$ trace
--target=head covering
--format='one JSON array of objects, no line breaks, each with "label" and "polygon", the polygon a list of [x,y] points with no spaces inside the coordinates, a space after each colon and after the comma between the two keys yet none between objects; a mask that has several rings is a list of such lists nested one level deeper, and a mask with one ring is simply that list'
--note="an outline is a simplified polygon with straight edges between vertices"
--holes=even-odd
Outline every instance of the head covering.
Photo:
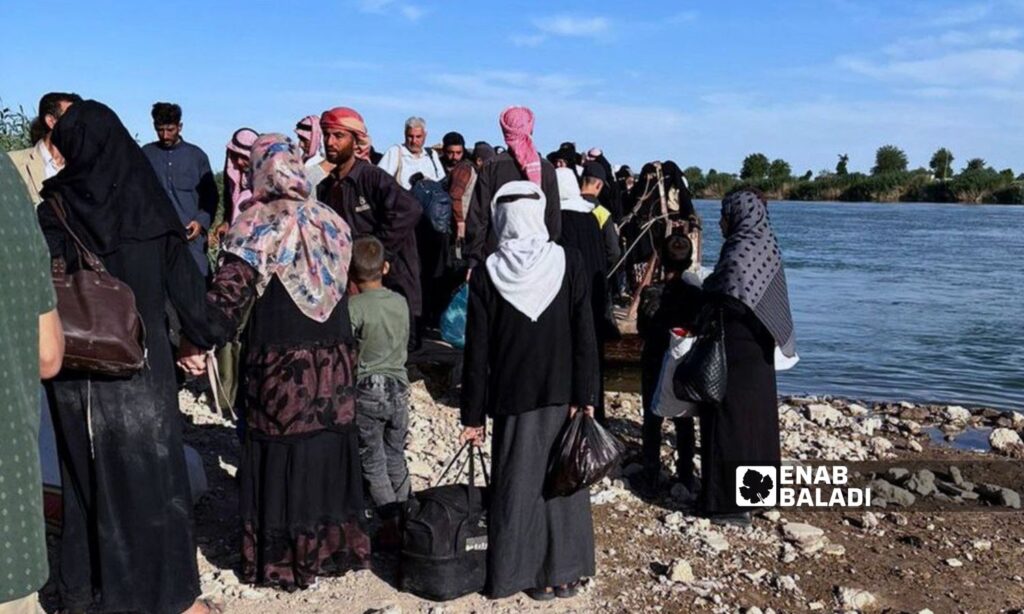
[{"label": "head covering", "polygon": [[372,147],[372,142],[365,123],[361,115],[353,109],[346,107],[336,107],[321,114],[320,123],[322,129],[341,129],[351,132],[356,139],[355,152],[356,157],[365,160],[369,160]]},{"label": "head covering", "polygon": [[246,159],[250,159],[250,152],[252,145],[259,136],[257,132],[249,128],[239,128],[232,136],[226,147],[225,173],[225,187],[230,195],[231,215],[232,220],[242,204],[250,199],[252,194],[250,188],[249,173],[243,171],[232,158],[231,153],[236,154]]},{"label": "head covering", "polygon": [[473,155],[474,159],[480,160],[485,163],[496,155],[493,147],[485,141],[479,141],[474,144]]},{"label": "head covering", "polygon": [[615,178],[619,180],[623,180],[628,178],[632,176],[632,172],[631,168],[627,165],[621,165],[615,173]]},{"label": "head covering", "polygon": [[583,169],[582,177],[586,178],[589,177],[600,180],[606,184],[608,183],[608,175],[604,167],[598,161],[590,161],[584,164]]},{"label": "head covering", "polygon": [[316,115],[309,115],[300,120],[296,126],[295,134],[306,141],[306,146],[303,152],[303,159],[308,160],[319,154],[322,141],[322,130],[320,126],[320,118]]},{"label": "head covering", "polygon": [[726,197],[722,202],[722,215],[728,225],[720,257],[713,273],[704,282],[704,290],[734,297],[750,308],[769,331],[785,356],[792,357],[796,354],[794,331],[787,286],[780,250],[771,226],[766,203],[752,192],[743,190]]},{"label": "head covering", "polygon": [[587,151],[586,155],[588,160],[595,160],[599,158],[603,157],[603,151],[597,147],[593,147]]},{"label": "head covering", "polygon": [[442,142],[443,147],[447,147],[456,145],[465,147],[465,139],[460,133],[452,131],[444,135]]},{"label": "head covering", "polygon": [[530,181],[538,185],[541,183],[541,168],[540,157],[533,143],[532,135],[534,124],[534,116],[531,110],[526,107],[509,107],[500,115],[500,124],[506,143],[510,149],[517,164]]},{"label": "head covering", "polygon": [[556,168],[556,175],[560,200],[560,205],[562,210],[575,211],[586,213],[592,213],[595,207],[595,204],[583,199],[581,195],[580,187],[572,170],[564,168]]},{"label": "head covering", "polygon": [[59,193],[68,212],[70,226],[90,250],[100,255],[109,254],[125,243],[140,242],[167,235],[180,236],[184,241],[184,228],[167,194],[144,153],[112,110],[100,102],[87,100],[72,104],[58,121],[52,133],[52,142],[65,157],[65,166],[58,174],[44,182],[41,194],[44,199]]},{"label": "head covering", "polygon": [[298,308],[308,317],[319,322],[327,320],[344,294],[352,249],[350,228],[339,215],[311,195],[312,186],[306,177],[299,147],[282,134],[267,134],[258,138],[252,148],[252,201],[261,205],[248,208],[237,217],[224,241],[224,250],[243,259],[257,271],[256,294],[261,296],[275,274]]},{"label": "head covering", "polygon": [[566,268],[565,249],[551,241],[545,221],[546,198],[540,187],[531,181],[514,181],[505,184],[495,194],[491,203],[492,223],[498,238],[498,249],[486,259],[486,268],[492,283],[503,298],[532,321],[536,321],[556,297],[561,288]]}]

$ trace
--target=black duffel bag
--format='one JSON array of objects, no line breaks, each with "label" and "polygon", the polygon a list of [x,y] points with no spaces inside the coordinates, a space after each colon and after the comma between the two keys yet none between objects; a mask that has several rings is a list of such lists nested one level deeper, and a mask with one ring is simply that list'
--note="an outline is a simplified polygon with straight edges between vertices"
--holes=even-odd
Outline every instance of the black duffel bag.
[{"label": "black duffel bag", "polygon": [[456,480],[468,466],[468,482],[440,486],[436,485],[417,494],[406,503],[404,513],[405,521],[400,566],[401,589],[428,600],[445,601],[484,590],[487,574],[488,531],[486,513],[488,501],[487,487],[475,487],[476,459],[478,455],[485,485],[489,480],[481,449],[473,447],[467,442],[449,463],[437,483],[442,482],[450,470],[469,448],[468,458],[464,460],[456,475]]}]

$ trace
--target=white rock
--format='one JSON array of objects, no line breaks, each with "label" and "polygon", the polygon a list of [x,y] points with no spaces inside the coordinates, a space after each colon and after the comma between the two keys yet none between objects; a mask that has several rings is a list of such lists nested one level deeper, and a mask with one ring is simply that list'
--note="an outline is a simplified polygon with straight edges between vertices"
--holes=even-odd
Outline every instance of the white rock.
[{"label": "white rock", "polygon": [[870,441],[870,445],[873,453],[878,456],[883,456],[888,453],[891,452],[894,446],[892,442],[887,439],[880,437],[873,437]]},{"label": "white rock", "polygon": [[959,568],[963,566],[963,563],[959,560],[955,558],[950,558],[945,560],[945,563],[949,566],[955,568]]},{"label": "white rock", "polygon": [[694,581],[695,577],[690,564],[684,560],[675,560],[669,568],[668,578],[673,582],[680,583],[689,583]]},{"label": "white rock", "polygon": [[960,406],[948,406],[945,411],[945,417],[948,422],[961,424],[970,421],[971,417],[971,412],[968,410]]},{"label": "white rock", "polygon": [[703,535],[703,541],[709,548],[717,552],[723,552],[729,549],[729,543],[723,535],[717,532],[709,531]]},{"label": "white rock", "polygon": [[682,513],[677,511],[667,515],[664,519],[665,524],[670,527],[677,527],[683,524],[684,520],[684,517]]},{"label": "white rock", "polygon": [[988,551],[992,549],[992,542],[988,540],[975,540],[972,544],[973,548],[980,551]]},{"label": "white rock", "polygon": [[866,415],[870,413],[869,409],[859,404],[852,403],[847,407],[850,414],[854,416],[862,416]]},{"label": "white rock", "polygon": [[877,605],[877,598],[869,592],[861,589],[844,587],[837,587],[836,594],[840,607],[848,610],[864,610]]},{"label": "white rock", "polygon": [[1008,428],[996,428],[990,434],[989,439],[989,443],[993,450],[1006,453],[1024,444],[1017,432]]},{"label": "white rock", "polygon": [[920,443],[913,439],[909,439],[907,444],[907,448],[915,452],[922,452],[924,449]]},{"label": "white rock", "polygon": [[790,522],[782,526],[782,532],[785,538],[789,541],[801,544],[821,539],[824,535],[824,531],[821,529],[812,525],[804,523]]},{"label": "white rock", "polygon": [[261,600],[265,598],[265,595],[261,591],[249,588],[246,588],[241,593],[241,598],[249,600]]},{"label": "white rock", "polygon": [[826,404],[812,404],[806,407],[805,413],[806,417],[811,421],[820,426],[826,426],[840,423],[843,419],[842,413],[830,405]]}]

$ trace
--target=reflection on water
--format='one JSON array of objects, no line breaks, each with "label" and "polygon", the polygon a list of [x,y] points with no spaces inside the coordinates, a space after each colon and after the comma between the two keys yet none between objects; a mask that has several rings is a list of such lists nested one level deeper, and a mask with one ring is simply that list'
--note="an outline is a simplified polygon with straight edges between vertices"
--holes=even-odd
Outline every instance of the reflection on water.
[{"label": "reflection on water", "polygon": [[[771,217],[784,254],[801,362],[794,370],[778,374],[781,394],[830,394],[866,399],[901,399],[1024,410],[1024,239],[1024,207],[911,204],[888,205],[772,202]],[[718,203],[698,200],[697,207],[705,221],[705,266],[713,266],[722,242],[717,229]],[[636,370],[612,369],[608,389],[638,388]]]}]

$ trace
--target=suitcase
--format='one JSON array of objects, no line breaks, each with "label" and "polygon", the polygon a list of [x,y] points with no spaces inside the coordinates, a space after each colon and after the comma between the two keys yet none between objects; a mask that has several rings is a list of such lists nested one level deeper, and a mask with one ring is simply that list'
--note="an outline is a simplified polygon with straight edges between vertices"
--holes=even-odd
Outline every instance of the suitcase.
[{"label": "suitcase", "polygon": [[473,447],[467,442],[451,460],[437,483],[442,482],[449,471],[469,448],[468,453],[456,475],[456,480],[469,465],[467,482],[432,487],[416,494],[406,503],[404,511],[405,522],[400,562],[400,583],[402,590],[433,601],[447,601],[467,594],[484,590],[487,574],[487,487],[475,487],[476,461],[478,456],[485,484],[489,481],[481,449]]}]

